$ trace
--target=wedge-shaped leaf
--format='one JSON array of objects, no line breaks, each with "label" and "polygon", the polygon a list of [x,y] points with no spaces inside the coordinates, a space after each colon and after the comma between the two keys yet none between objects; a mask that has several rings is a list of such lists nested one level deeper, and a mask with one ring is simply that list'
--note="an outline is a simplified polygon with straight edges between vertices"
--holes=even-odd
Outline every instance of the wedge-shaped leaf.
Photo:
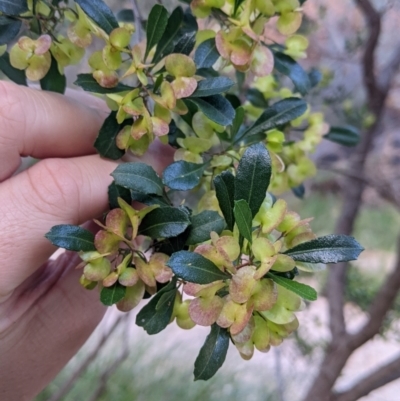
[{"label": "wedge-shaped leaf", "polygon": [[239,163],[235,180],[235,194],[234,199],[239,200],[243,199],[248,203],[253,217],[256,215],[260,207],[266,196],[266,192],[270,182],[271,174],[271,159],[267,150],[266,149],[263,143],[253,145],[246,149]]},{"label": "wedge-shaped leaf", "polygon": [[163,184],[160,178],[152,167],[144,163],[138,162],[134,162],[132,163],[125,163],[118,166],[111,175],[113,176],[116,184],[134,191],[141,192],[145,194],[153,194],[161,196],[163,195]]},{"label": "wedge-shaped leaf", "polygon": [[217,235],[221,233],[225,227],[226,224],[224,219],[220,216],[218,212],[209,210],[204,211],[191,217],[191,223],[189,236],[186,242],[187,245],[193,245],[201,243],[206,241],[210,239],[210,235],[211,231],[217,232]]},{"label": "wedge-shaped leaf", "polygon": [[218,59],[220,55],[216,47],[215,38],[210,38],[212,39],[208,39],[200,44],[195,53],[194,60],[198,69],[207,68],[211,68],[215,63]]},{"label": "wedge-shaped leaf", "polygon": [[307,104],[304,100],[297,98],[288,98],[277,102],[268,108],[267,108],[255,123],[241,135],[240,139],[244,138],[251,143],[251,137],[264,132],[283,125],[301,116],[307,109]]},{"label": "wedge-shaped leaf", "polygon": [[148,18],[146,31],[147,37],[147,41],[145,55],[145,59],[150,51],[162,38],[167,26],[168,20],[168,13],[165,7],[161,5],[157,4],[151,10]]},{"label": "wedge-shaped leaf", "polygon": [[44,78],[40,81],[40,85],[42,90],[50,91],[63,94],[66,88],[66,79],[65,75],[60,74],[58,69],[57,62],[52,56],[51,66],[48,72]]},{"label": "wedge-shaped leaf", "polygon": [[55,225],[51,229],[45,236],[53,245],[72,251],[82,251],[87,252],[96,250],[94,243],[94,235],[89,231],[79,226],[69,225]]},{"label": "wedge-shaped leaf", "polygon": [[[104,122],[95,141],[94,146],[100,155],[109,159],[116,160],[122,157],[126,153],[117,147],[116,142],[116,138],[118,134],[122,129],[123,125],[118,124],[116,117],[116,112],[111,112]],[[124,123],[125,124],[129,123],[126,120]]]},{"label": "wedge-shaped leaf", "polygon": [[28,11],[27,1],[25,0],[0,0],[0,11],[5,14],[8,15],[16,16],[20,14],[24,13]]},{"label": "wedge-shaped leaf", "polygon": [[121,186],[118,185],[114,182],[108,186],[108,193],[109,205],[110,209],[118,208],[120,207],[118,203],[118,198],[122,198],[126,203],[131,204],[132,199],[130,190]]},{"label": "wedge-shaped leaf", "polygon": [[244,200],[235,201],[234,212],[235,220],[239,230],[240,234],[252,244],[252,213],[250,209],[249,204]]},{"label": "wedge-shaped leaf", "polygon": [[199,354],[195,362],[194,376],[195,380],[207,380],[214,376],[215,374],[223,364],[225,360],[229,346],[230,338],[229,332],[226,329],[222,328],[216,324],[211,325],[211,333],[208,335],[204,344],[200,350]]},{"label": "wedge-shaped leaf", "polygon": [[298,245],[284,252],[296,261],[314,263],[335,263],[356,260],[364,248],[352,237],[344,235],[326,235]]},{"label": "wedge-shaped leaf", "polygon": [[157,292],[147,305],[143,307],[137,315],[136,320],[136,324],[144,329],[150,335],[156,334],[162,331],[169,323],[171,319],[176,292],[176,279],[173,279],[170,283]]},{"label": "wedge-shaped leaf", "polygon": [[172,189],[182,191],[190,190],[198,185],[201,178],[206,167],[206,164],[200,164],[192,163],[184,161],[179,161],[173,163],[166,168],[163,173],[163,181],[165,185]]},{"label": "wedge-shaped leaf", "polygon": [[[10,43],[18,34],[20,30],[22,23],[22,21],[6,17],[7,16],[0,16],[0,45],[2,45]],[[0,4],[1,4],[1,0],[0,0]]]},{"label": "wedge-shaped leaf", "polygon": [[163,207],[154,210],[146,215],[141,222],[139,229],[139,234],[150,237],[154,239],[159,238],[167,238],[174,237],[185,231],[190,224],[190,220],[186,211],[181,208],[167,207]]},{"label": "wedge-shaped leaf", "polygon": [[219,175],[215,177],[213,181],[214,183],[216,194],[219,204],[221,210],[224,216],[228,229],[232,231],[234,226],[235,221],[233,212],[234,206],[235,182],[235,178],[232,173],[228,171],[224,171]]},{"label": "wedge-shaped leaf", "polygon": [[220,125],[225,126],[231,125],[232,122],[235,116],[235,111],[232,106],[230,102],[221,95],[215,95],[206,97],[198,98],[188,98],[185,102],[191,102],[195,104],[203,114],[211,120]]},{"label": "wedge-shaped leaf", "polygon": [[177,277],[190,282],[200,284],[208,284],[215,281],[228,279],[230,276],[223,272],[212,262],[208,259],[197,253],[186,251],[181,251],[173,254],[167,263]]},{"label": "wedge-shaped leaf", "polygon": [[360,139],[360,133],[358,129],[352,126],[347,125],[342,127],[336,126],[332,126],[329,132],[323,137],[329,140],[340,144],[346,146],[355,146],[359,143]]},{"label": "wedge-shaped leaf", "polygon": [[74,84],[80,87],[84,90],[90,92],[102,94],[108,94],[122,92],[126,91],[130,91],[134,88],[120,83],[115,87],[111,88],[105,88],[99,85],[95,79],[93,78],[92,74],[78,74],[77,79]]},{"label": "wedge-shaped leaf", "polygon": [[136,201],[150,206],[154,205],[158,205],[162,207],[170,206],[170,204],[164,197],[156,195],[152,195],[144,194],[140,192],[136,191],[130,191],[130,192],[132,199]]},{"label": "wedge-shaped leaf", "polygon": [[107,306],[111,306],[115,304],[124,298],[126,291],[126,287],[123,286],[117,282],[113,286],[109,287],[103,287],[100,294],[100,300],[103,304]]},{"label": "wedge-shaped leaf", "polygon": [[304,69],[291,57],[283,53],[279,52],[274,52],[274,66],[276,70],[285,75],[289,77],[293,83],[297,91],[303,96],[305,96],[311,88],[311,83],[308,75]]},{"label": "wedge-shaped leaf", "polygon": [[182,7],[176,7],[172,13],[169,17],[164,33],[158,43],[153,59],[153,63],[157,63],[159,61],[164,57],[172,53],[174,49],[176,43],[179,38],[179,33],[182,27],[184,19],[184,15]]},{"label": "wedge-shaped leaf", "polygon": [[0,70],[12,81],[20,85],[28,86],[27,85],[26,77],[24,71],[14,68],[10,63],[9,53],[4,53],[0,58]]},{"label": "wedge-shaped leaf", "polygon": [[309,286],[289,279],[270,273],[266,275],[278,284],[302,297],[303,299],[311,301],[315,301],[317,298],[317,293],[314,288]]},{"label": "wedge-shaped leaf", "polygon": [[119,27],[118,21],[109,7],[101,0],[76,0],[76,2],[89,17],[101,28],[108,34],[110,34],[112,30]]},{"label": "wedge-shaped leaf", "polygon": [[218,76],[220,77],[209,78],[199,81],[197,88],[191,97],[205,97],[219,94],[227,92],[231,87],[235,85],[235,84],[230,78],[222,76]]}]

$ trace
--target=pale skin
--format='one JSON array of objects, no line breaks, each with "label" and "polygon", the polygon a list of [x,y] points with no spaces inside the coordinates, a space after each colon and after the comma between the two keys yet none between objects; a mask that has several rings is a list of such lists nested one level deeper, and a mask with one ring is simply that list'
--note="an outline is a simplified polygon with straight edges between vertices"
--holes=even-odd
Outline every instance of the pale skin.
[{"label": "pale skin", "polygon": [[[55,260],[48,260],[56,249],[44,236],[52,226],[59,224],[83,224],[102,215],[107,209],[107,188],[112,180],[110,173],[117,167],[115,162],[102,159],[94,153],[93,142],[103,121],[107,114],[102,103],[85,96],[82,102],[56,94],[43,92],[0,81],[0,304],[0,399],[10,401],[32,400],[56,375],[84,343],[103,317],[105,309],[99,301],[98,291],[88,291],[79,286],[79,278],[83,271],[74,269],[80,261],[75,253],[66,252]],[[154,145],[145,161],[160,171],[171,159],[171,149],[161,145]],[[20,156],[32,156],[41,160],[29,169],[14,175],[20,164]]]}]

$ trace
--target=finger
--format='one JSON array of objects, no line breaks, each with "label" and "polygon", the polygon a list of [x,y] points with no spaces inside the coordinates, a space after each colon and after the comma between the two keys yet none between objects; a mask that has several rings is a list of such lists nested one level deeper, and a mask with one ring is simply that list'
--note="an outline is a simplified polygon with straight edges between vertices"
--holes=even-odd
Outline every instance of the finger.
[{"label": "finger", "polygon": [[104,160],[94,155],[70,159],[46,159],[20,174],[0,184],[0,219],[2,227],[0,234],[0,261],[0,296],[4,297],[11,292],[40,266],[45,262],[55,249],[44,236],[52,226],[59,224],[79,224],[99,216],[107,207],[107,188],[112,180],[110,174],[116,167],[116,163]]},{"label": "finger", "polygon": [[54,93],[39,91],[29,88],[19,86],[9,82],[0,81],[0,181],[6,180],[20,165],[20,156],[32,156],[36,158],[76,156],[90,154],[95,152],[93,144],[104,119],[104,113],[64,96]]},{"label": "finger", "polygon": [[[33,280],[29,279],[18,289],[10,300],[0,308],[6,308],[13,311],[13,318],[15,322],[12,327],[12,336],[2,338],[2,344],[1,348],[5,350],[0,359],[0,369],[3,373],[0,379],[0,386],[4,400],[14,400],[33,399],[55,376],[81,347],[103,317],[106,308],[99,302],[99,291],[87,291],[79,285],[79,277],[82,272],[74,269],[79,262],[79,257],[67,251],[56,260],[49,262]],[[26,333],[29,333],[29,341],[26,341]]]}]

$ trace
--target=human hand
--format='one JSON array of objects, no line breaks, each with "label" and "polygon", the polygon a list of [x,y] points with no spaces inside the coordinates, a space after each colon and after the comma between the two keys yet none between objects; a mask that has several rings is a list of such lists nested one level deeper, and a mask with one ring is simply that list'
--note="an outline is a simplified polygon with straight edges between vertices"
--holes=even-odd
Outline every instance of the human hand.
[{"label": "human hand", "polygon": [[[74,269],[80,261],[75,253],[65,252],[55,260],[48,260],[55,249],[43,236],[56,224],[82,224],[101,215],[107,208],[107,188],[112,180],[110,176],[117,163],[102,159],[94,153],[93,143],[106,114],[60,95],[35,90],[0,81],[0,315],[0,399],[10,401],[31,400],[61,369],[82,345],[103,317],[105,309],[98,301],[98,293],[84,290],[78,283],[81,272]],[[159,170],[171,156],[170,148],[157,145],[152,148],[146,161]],[[13,176],[20,163],[20,156],[29,156],[43,159],[23,173]]]}]

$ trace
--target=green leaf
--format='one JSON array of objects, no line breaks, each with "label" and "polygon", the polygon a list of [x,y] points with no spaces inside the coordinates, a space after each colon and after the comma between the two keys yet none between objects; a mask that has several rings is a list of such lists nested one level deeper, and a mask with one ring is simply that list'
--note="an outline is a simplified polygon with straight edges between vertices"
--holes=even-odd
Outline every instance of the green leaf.
[{"label": "green leaf", "polygon": [[213,66],[220,56],[216,46],[215,38],[211,38],[201,43],[197,49],[194,56],[194,60],[197,67],[197,69],[207,68],[211,68]]},{"label": "green leaf", "polygon": [[235,111],[229,101],[225,99],[222,95],[214,95],[209,97],[199,98],[189,98],[184,101],[187,102],[191,102],[195,104],[203,114],[211,120],[220,125],[225,126],[231,125],[232,122],[235,116]]},{"label": "green leaf", "polygon": [[142,192],[144,194],[153,194],[161,196],[163,195],[163,183],[152,167],[144,163],[138,162],[133,162],[131,163],[124,163],[118,166],[111,175],[114,177],[115,182],[119,185],[134,191]]},{"label": "green leaf", "polygon": [[197,253],[186,251],[179,251],[172,255],[167,263],[177,277],[190,282],[200,284],[208,284],[220,280],[225,280],[231,277],[223,272],[210,260]]},{"label": "green leaf", "polygon": [[125,121],[123,125],[118,124],[116,117],[116,112],[111,112],[104,122],[101,128],[94,144],[95,148],[101,156],[114,160],[121,158],[125,153],[125,152],[117,147],[116,142],[116,138],[118,134],[121,130],[123,126],[129,122]]},{"label": "green leaf", "polygon": [[230,78],[222,76],[217,77],[204,79],[198,82],[198,85],[195,91],[190,97],[205,97],[220,94],[228,91],[231,87],[235,85],[235,84]]},{"label": "green leaf", "polygon": [[124,298],[126,291],[126,287],[123,286],[117,282],[113,286],[109,287],[103,287],[100,294],[100,300],[103,304],[107,306],[111,306],[115,304]]},{"label": "green leaf", "polygon": [[300,296],[304,299],[311,301],[315,301],[317,298],[317,293],[314,288],[309,286],[289,279],[270,273],[266,275],[279,285],[295,293]]},{"label": "green leaf", "polygon": [[239,200],[243,199],[248,203],[253,217],[256,215],[260,207],[266,196],[266,192],[270,182],[271,174],[271,160],[268,152],[266,149],[264,144],[260,143],[251,146],[246,149],[239,163],[235,180],[235,194],[234,199]]},{"label": "green leaf", "polygon": [[141,327],[150,335],[157,334],[167,327],[172,317],[173,307],[177,289],[176,288],[176,279],[173,279],[170,283],[157,292],[147,305],[143,307],[137,315],[136,320],[136,324]]},{"label": "green leaf", "polygon": [[286,251],[285,254],[288,255],[296,261],[314,263],[335,263],[356,260],[364,248],[352,237],[344,235],[326,235],[298,245]]},{"label": "green leaf", "polygon": [[72,251],[81,251],[85,252],[92,251],[96,250],[94,243],[94,235],[89,231],[79,226],[71,225],[55,225],[51,229],[45,236],[53,245]]},{"label": "green leaf", "polygon": [[156,209],[147,214],[142,221],[139,228],[139,233],[142,235],[148,236],[154,239],[175,237],[185,231],[190,224],[190,220],[186,211],[181,208],[176,208],[168,206]]},{"label": "green leaf", "polygon": [[157,46],[152,62],[156,63],[166,56],[172,53],[173,50],[176,43],[179,38],[178,34],[182,27],[184,19],[184,15],[182,7],[176,7],[168,19],[165,31],[157,45]]},{"label": "green leaf", "polygon": [[180,148],[180,146],[177,141],[178,138],[186,138],[185,134],[178,128],[174,120],[171,120],[171,122],[169,125],[168,141],[169,145],[170,145],[175,148]]},{"label": "green leaf", "polygon": [[196,36],[198,29],[197,22],[193,15],[188,12],[184,14],[183,22],[182,26],[178,34],[178,37],[174,45],[174,49],[173,49],[172,53],[178,53],[188,55],[191,53],[194,48],[196,41]]},{"label": "green leaf", "polygon": [[234,215],[236,223],[238,227],[240,234],[252,244],[252,213],[250,209],[249,205],[246,201],[242,199],[243,200],[235,201],[234,211]]},{"label": "green leaf", "polygon": [[329,131],[324,137],[324,138],[336,143],[346,146],[355,146],[359,143],[360,139],[360,133],[358,129],[353,126],[348,125],[343,127],[336,126],[332,126]]},{"label": "green leaf", "polygon": [[18,34],[20,30],[22,23],[22,21],[6,17],[7,16],[0,16],[0,45],[2,45],[10,43]]},{"label": "green leaf", "polygon": [[188,237],[190,228],[189,230],[189,227],[187,230],[175,237],[169,238],[159,242],[155,249],[157,253],[158,252],[164,253],[170,256],[174,253],[182,250],[185,249],[186,245],[186,241]]},{"label": "green leaf", "polygon": [[258,134],[286,124],[291,121],[299,117],[307,111],[307,103],[302,99],[291,97],[277,102],[265,110],[264,112],[252,126],[242,134],[238,141],[244,138],[249,142],[251,142],[251,137],[256,137]]},{"label": "green leaf", "polygon": [[147,41],[145,55],[145,59],[146,59],[150,51],[162,38],[167,26],[168,20],[168,13],[165,7],[161,5],[157,4],[151,9],[147,23],[146,31],[147,35]]},{"label": "green leaf", "polygon": [[207,380],[214,376],[215,374],[224,363],[229,345],[230,339],[229,332],[225,329],[220,327],[216,324],[211,325],[211,333],[208,335],[204,344],[200,350],[198,357],[196,359],[194,373],[195,380]]},{"label": "green leaf", "polygon": [[312,68],[308,74],[311,86],[311,88],[313,88],[317,86],[321,81],[323,77],[322,73],[317,69],[316,68]]},{"label": "green leaf", "polygon": [[17,16],[18,15],[26,12],[29,11],[27,5],[27,1],[25,0],[0,0],[0,11],[7,15]]},{"label": "green leaf", "polygon": [[134,23],[135,21],[135,17],[132,9],[121,9],[117,14],[116,16],[118,21],[128,23]]},{"label": "green leaf", "polygon": [[132,199],[131,194],[131,192],[127,189],[123,187],[118,185],[114,182],[108,186],[108,192],[109,205],[110,209],[120,208],[118,207],[120,207],[118,203],[118,198],[122,198],[123,200],[129,204],[131,204]]},{"label": "green leaf", "polygon": [[136,191],[130,191],[130,192],[132,199],[136,201],[150,206],[155,205],[159,205],[160,207],[171,206],[168,202],[164,197],[156,195],[152,195],[144,194],[140,192]]},{"label": "green leaf", "polygon": [[244,1],[245,0],[235,0],[234,3],[234,12],[233,14],[235,15],[239,7]]},{"label": "green leaf", "polygon": [[291,57],[283,53],[279,52],[274,52],[274,68],[281,73],[289,77],[293,83],[297,91],[303,96],[305,96],[311,88],[311,83],[308,75],[302,67]]},{"label": "green leaf", "polygon": [[110,94],[122,92],[126,91],[130,91],[134,88],[120,83],[115,87],[111,88],[105,88],[99,85],[93,77],[93,75],[88,73],[89,74],[78,74],[77,79],[74,84],[80,87],[84,90],[89,92],[103,94]]},{"label": "green leaf", "polygon": [[213,182],[215,187],[216,193],[220,208],[224,216],[228,229],[232,231],[235,223],[233,211],[234,207],[235,180],[233,174],[228,171],[224,171],[219,175],[214,178]]},{"label": "green leaf", "polygon": [[305,192],[305,186],[302,184],[300,184],[300,185],[296,187],[292,187],[291,189],[293,193],[297,198],[302,199],[304,198]]},{"label": "green leaf", "polygon": [[179,161],[173,163],[166,168],[163,173],[163,183],[170,188],[175,190],[184,191],[189,190],[197,186],[201,178],[206,167],[206,164],[200,164],[192,163],[184,161]]},{"label": "green leaf", "polygon": [[44,90],[64,94],[66,87],[66,76],[59,73],[58,66],[57,62],[52,55],[51,60],[51,66],[48,72],[44,78],[40,82],[41,89]]},{"label": "green leaf", "polygon": [[101,0],[75,0],[76,2],[89,17],[101,28],[108,34],[110,34],[112,30],[119,27],[118,22],[110,8]]},{"label": "green leaf", "polygon": [[26,76],[24,71],[16,69],[17,68],[12,67],[10,63],[9,55],[6,51],[0,58],[0,69],[9,79],[18,84],[21,85],[27,86]]},{"label": "green leaf", "polygon": [[250,88],[247,92],[247,98],[254,107],[265,109],[268,108],[269,104],[262,93],[258,89],[254,88]]},{"label": "green leaf", "polygon": [[236,108],[235,116],[234,120],[232,124],[231,133],[231,138],[233,138],[236,136],[240,129],[244,121],[245,111],[243,107],[242,106],[238,106],[240,107]]},{"label": "green leaf", "polygon": [[211,230],[219,234],[224,230],[226,224],[224,219],[220,216],[218,212],[209,210],[205,210],[198,214],[190,217],[191,223],[189,236],[186,242],[187,245],[193,245],[201,243],[206,241],[210,239]]}]

